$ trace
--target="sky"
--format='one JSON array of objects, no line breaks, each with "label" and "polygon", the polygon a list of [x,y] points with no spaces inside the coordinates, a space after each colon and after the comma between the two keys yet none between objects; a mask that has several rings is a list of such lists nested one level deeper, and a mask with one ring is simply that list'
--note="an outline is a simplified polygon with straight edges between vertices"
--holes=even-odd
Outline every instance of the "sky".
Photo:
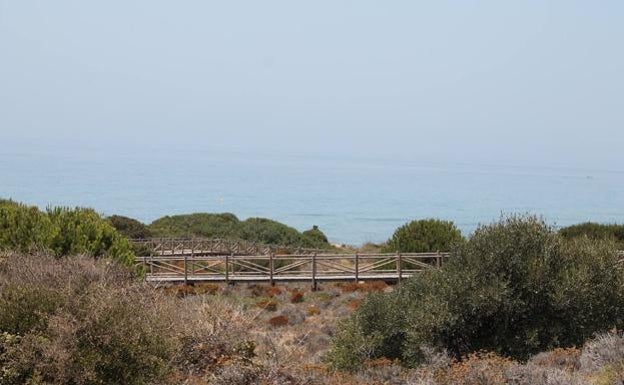
[{"label": "sky", "polygon": [[624,1],[364,1],[190,1],[65,1],[0,0],[0,138],[12,151],[39,147],[63,152],[74,148],[155,149],[219,149],[296,154],[311,157],[344,156],[523,165],[556,165],[623,170],[624,120]]}]

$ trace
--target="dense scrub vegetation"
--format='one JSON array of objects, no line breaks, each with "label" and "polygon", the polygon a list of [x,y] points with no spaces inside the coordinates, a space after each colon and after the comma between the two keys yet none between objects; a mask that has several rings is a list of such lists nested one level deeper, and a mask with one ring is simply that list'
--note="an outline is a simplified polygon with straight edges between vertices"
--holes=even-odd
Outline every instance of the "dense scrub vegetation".
[{"label": "dense scrub vegetation", "polygon": [[139,221],[135,219],[119,215],[113,215],[107,218],[107,219],[114,228],[121,234],[126,237],[130,239],[140,239],[149,238],[153,236],[148,226]]},{"label": "dense scrub vegetation", "polygon": [[182,383],[181,378],[210,373],[219,360],[248,359],[253,350],[243,349],[246,344],[244,329],[249,325],[236,319],[237,315],[233,308],[214,302],[202,301],[190,303],[172,297],[132,278],[127,269],[113,263],[77,256],[59,259],[44,255],[28,255],[6,254],[0,256],[0,384],[147,384]]},{"label": "dense scrub vegetation", "polygon": [[33,257],[21,255],[9,255],[0,267],[0,372],[0,384],[51,384],[114,383],[139,384],[161,377],[174,350],[174,345],[166,333],[169,323],[159,307],[167,304],[154,297],[154,292],[134,284],[126,271],[114,265],[83,258],[58,260],[44,255]]},{"label": "dense scrub vegetation", "polygon": [[610,239],[615,240],[620,248],[624,248],[624,225],[612,224],[602,224],[590,222],[587,222],[562,228],[558,231],[562,236],[569,239],[585,236],[591,239]]},{"label": "dense scrub vegetation", "polygon": [[558,347],[580,346],[595,333],[623,326],[624,314],[624,277],[612,242],[581,239],[567,242],[552,228],[536,217],[511,217],[494,224],[480,227],[454,254],[443,270],[427,272],[412,278],[393,293],[372,295],[362,302],[356,313],[342,324],[327,360],[335,367],[354,370],[366,360],[380,358],[397,359],[410,367],[423,362],[426,350],[447,351],[457,358],[483,350],[518,359],[526,359],[533,354]]},{"label": "dense scrub vegetation", "polygon": [[58,257],[73,254],[86,254],[96,257],[109,257],[128,265],[132,263],[133,255],[129,242],[116,231],[108,222],[103,219],[93,210],[80,208],[71,209],[67,208],[48,208],[45,212],[33,207],[5,200],[0,203],[0,250],[30,251],[37,250],[49,252]]},{"label": "dense scrub vegetation", "polygon": [[129,271],[114,263],[77,256],[59,259],[44,255],[0,254],[0,384],[141,384],[244,385],[267,384],[310,385],[505,385],[608,385],[621,383],[624,378],[624,336],[611,333],[601,334],[576,348],[560,349],[539,353],[522,363],[493,352],[480,352],[455,360],[442,350],[429,348],[421,351],[423,365],[413,369],[402,366],[396,361],[382,358],[363,361],[354,373],[329,371],[319,361],[334,332],[336,320],[368,302],[360,302],[365,294],[383,292],[393,289],[381,282],[330,284],[323,285],[322,291],[312,292],[304,286],[243,285],[232,287],[226,285],[200,284],[193,286],[172,286],[160,291],[133,279]]},{"label": "dense scrub vegetation", "polygon": [[295,229],[276,221],[262,218],[250,218],[241,222],[235,215],[227,213],[221,214],[195,213],[196,214],[168,216],[158,219],[149,225],[149,229],[154,236],[161,237],[206,237],[211,238],[215,237],[233,239],[240,239],[253,242],[299,247],[326,248],[330,246],[325,235],[317,228],[301,233]]},{"label": "dense scrub vegetation", "polygon": [[449,251],[463,240],[460,230],[455,226],[453,222],[434,219],[426,219],[422,220],[414,220],[398,228],[382,249],[385,252],[424,252]]},{"label": "dense scrub vegetation", "polygon": [[[407,243],[397,242],[400,251],[438,250],[439,242],[448,242],[454,255],[442,270],[425,272],[393,288],[382,282],[323,284],[320,291],[312,292],[305,285],[288,287],[200,284],[154,290],[115,260],[125,264],[133,257],[129,244],[112,223],[129,238],[142,233],[147,227],[129,218],[112,217],[105,220],[92,210],[52,208],[45,211],[0,199],[0,384],[238,384],[345,385],[349,384],[474,385],[597,385],[618,384],[624,382],[624,336],[613,331],[624,327],[624,277],[612,236],[592,235],[587,229],[578,233],[558,232],[536,217],[510,217],[479,229],[464,242],[450,223],[416,222],[415,229],[432,228],[437,231],[398,231]],[[317,227],[302,234],[273,221],[254,219],[242,222],[230,214],[210,216],[208,229],[229,229],[240,237],[267,243],[301,242],[303,235],[325,245],[328,240]],[[172,231],[203,228],[205,222],[195,217],[183,227],[171,227]],[[113,261],[94,257],[111,257]]]}]

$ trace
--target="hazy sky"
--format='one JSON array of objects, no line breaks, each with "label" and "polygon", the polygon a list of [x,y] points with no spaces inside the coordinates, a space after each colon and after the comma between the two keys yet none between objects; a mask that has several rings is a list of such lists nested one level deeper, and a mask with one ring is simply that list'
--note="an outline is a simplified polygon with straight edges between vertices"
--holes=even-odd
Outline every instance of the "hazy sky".
[{"label": "hazy sky", "polygon": [[405,158],[519,164],[543,164],[624,169],[624,1],[610,1],[336,1],[62,1],[0,0],[0,138],[14,149],[51,144],[60,148],[85,145],[129,148],[137,144],[157,148],[215,148],[325,156],[341,151],[346,156],[401,157]]}]

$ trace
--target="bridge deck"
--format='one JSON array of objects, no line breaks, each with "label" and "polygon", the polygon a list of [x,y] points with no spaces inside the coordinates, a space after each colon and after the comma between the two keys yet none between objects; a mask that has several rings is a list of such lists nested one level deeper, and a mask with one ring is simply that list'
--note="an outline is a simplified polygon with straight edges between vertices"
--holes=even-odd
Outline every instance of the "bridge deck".
[{"label": "bridge deck", "polygon": [[[149,282],[161,283],[163,282],[180,283],[184,282],[184,277],[177,275],[165,276],[167,275],[148,275],[146,279]],[[395,273],[389,274],[372,274],[362,275],[358,277],[358,281],[375,280],[392,281],[394,282],[399,280],[399,276]],[[238,282],[272,282],[269,276],[231,276],[228,281],[233,283]],[[355,280],[355,275],[320,275],[315,277],[315,280],[319,282],[326,281],[351,281]],[[226,281],[224,276],[187,276],[187,282],[224,282]],[[311,276],[303,276],[279,276],[273,278],[273,282],[312,282]],[[414,274],[402,274],[401,278],[405,279],[410,277]]]}]

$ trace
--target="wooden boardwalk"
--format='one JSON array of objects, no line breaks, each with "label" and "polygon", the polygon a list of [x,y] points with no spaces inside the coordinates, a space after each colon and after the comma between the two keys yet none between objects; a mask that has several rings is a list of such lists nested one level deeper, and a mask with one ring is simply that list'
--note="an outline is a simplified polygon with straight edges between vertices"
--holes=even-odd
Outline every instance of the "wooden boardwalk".
[{"label": "wooden boardwalk", "polygon": [[[400,281],[422,271],[441,267],[449,253],[345,254],[329,253],[325,250],[299,249],[291,251],[286,247],[264,246],[232,241],[199,239],[157,239],[134,241],[136,245],[144,248],[145,253],[134,260],[145,269],[147,280],[153,282],[180,282],[189,283],[205,281],[234,283],[239,282],[267,282],[272,284],[289,281],[310,282],[314,289],[321,281],[356,281],[371,280]],[[280,254],[279,250],[288,250]]]},{"label": "wooden boardwalk", "polygon": [[[143,267],[148,281],[159,283],[178,282],[190,283],[206,281],[211,282],[266,282],[270,283],[294,281],[310,282],[315,289],[319,281],[346,281],[381,280],[398,282],[424,270],[441,268],[450,253],[345,254],[330,253],[326,250],[295,248],[283,246],[269,246],[240,241],[217,239],[173,239],[157,238],[151,239],[132,240],[139,255],[135,259],[135,263]],[[622,258],[624,265],[624,251],[618,251]]]}]

